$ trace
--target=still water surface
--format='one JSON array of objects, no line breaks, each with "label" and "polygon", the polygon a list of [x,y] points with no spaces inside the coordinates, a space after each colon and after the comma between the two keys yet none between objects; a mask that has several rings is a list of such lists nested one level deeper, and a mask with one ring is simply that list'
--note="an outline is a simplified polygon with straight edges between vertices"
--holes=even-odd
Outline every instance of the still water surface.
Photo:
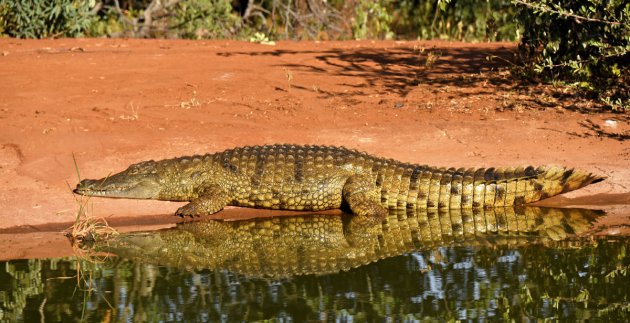
[{"label": "still water surface", "polygon": [[393,321],[454,320],[539,319],[628,321],[630,314],[630,239],[626,237],[594,236],[592,224],[601,213],[581,210],[528,209],[522,210],[494,210],[467,214],[438,212],[431,214],[392,213],[384,222],[373,223],[352,217],[324,216],[291,217],[230,222],[196,222],[161,231],[126,234],[84,247],[84,251],[116,254],[96,261],[76,258],[14,260],[0,263],[0,322],[40,322],[103,321],[112,322],[175,321],[199,322],[268,320],[277,321]]}]

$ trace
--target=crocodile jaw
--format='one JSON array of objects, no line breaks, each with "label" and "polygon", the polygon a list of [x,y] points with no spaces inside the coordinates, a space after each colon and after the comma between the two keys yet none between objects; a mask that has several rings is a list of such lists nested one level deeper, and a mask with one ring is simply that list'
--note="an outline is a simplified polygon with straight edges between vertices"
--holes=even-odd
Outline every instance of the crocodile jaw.
[{"label": "crocodile jaw", "polygon": [[158,182],[148,179],[142,179],[135,181],[119,181],[112,177],[95,180],[87,179],[81,181],[73,192],[80,195],[91,196],[117,198],[144,199],[157,199],[161,190]]}]

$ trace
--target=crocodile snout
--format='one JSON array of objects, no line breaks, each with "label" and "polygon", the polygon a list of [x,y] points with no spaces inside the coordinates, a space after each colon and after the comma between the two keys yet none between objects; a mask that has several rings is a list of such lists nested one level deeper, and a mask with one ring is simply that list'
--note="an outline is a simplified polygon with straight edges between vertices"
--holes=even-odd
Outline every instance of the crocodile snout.
[{"label": "crocodile snout", "polygon": [[103,180],[84,179],[78,183],[76,188],[72,191],[76,194],[85,195],[88,193],[93,193],[93,192],[98,190],[97,188],[98,186],[102,186],[103,182]]},{"label": "crocodile snout", "polygon": [[86,179],[79,182],[73,192],[80,195],[117,198],[127,198],[146,199],[157,198],[160,191],[160,186],[158,182],[149,178],[123,178],[123,176],[117,174],[112,176],[96,180]]}]

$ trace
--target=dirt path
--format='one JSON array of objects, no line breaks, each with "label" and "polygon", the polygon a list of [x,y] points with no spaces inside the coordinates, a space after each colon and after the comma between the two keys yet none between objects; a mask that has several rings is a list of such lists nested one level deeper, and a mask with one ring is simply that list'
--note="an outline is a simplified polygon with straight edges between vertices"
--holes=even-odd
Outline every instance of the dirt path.
[{"label": "dirt path", "polygon": [[[510,81],[502,59],[485,59],[492,55],[510,59],[511,43],[473,44],[442,42],[281,42],[274,46],[232,41],[128,40],[93,39],[29,40],[0,39],[0,230],[5,233],[48,230],[72,223],[78,209],[70,190],[77,182],[73,153],[83,178],[100,177],[123,169],[133,162],[218,151],[235,146],[274,143],[341,145],[409,162],[446,166],[502,166],[532,164],[561,164],[585,169],[608,176],[608,180],[567,196],[578,200],[557,199],[554,203],[587,205],[598,204],[617,205],[615,214],[628,220],[630,199],[630,127],[628,115],[590,113],[589,103],[577,101],[558,90],[536,86],[519,87]],[[93,199],[93,213],[114,220],[158,215],[166,224],[179,221],[171,215],[181,203]]]}]

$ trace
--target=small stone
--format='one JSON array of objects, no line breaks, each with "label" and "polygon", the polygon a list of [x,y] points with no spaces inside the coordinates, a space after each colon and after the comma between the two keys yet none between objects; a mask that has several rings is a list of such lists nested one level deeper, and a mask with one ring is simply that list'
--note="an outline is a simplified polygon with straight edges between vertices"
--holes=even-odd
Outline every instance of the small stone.
[{"label": "small stone", "polygon": [[608,119],[604,121],[604,125],[607,127],[612,128],[617,128],[618,124],[616,120]]}]

